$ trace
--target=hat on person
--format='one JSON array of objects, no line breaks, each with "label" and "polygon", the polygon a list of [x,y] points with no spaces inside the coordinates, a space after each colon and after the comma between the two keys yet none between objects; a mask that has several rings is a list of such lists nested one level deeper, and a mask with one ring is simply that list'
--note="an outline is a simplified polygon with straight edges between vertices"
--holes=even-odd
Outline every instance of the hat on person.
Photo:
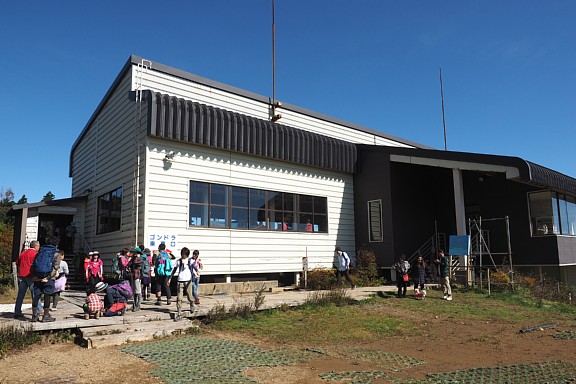
[{"label": "hat on person", "polygon": [[99,256],[99,252],[97,251],[93,251],[92,254],[94,256]]},{"label": "hat on person", "polygon": [[131,252],[131,253],[136,254],[141,254],[142,252],[140,248],[138,247],[134,248]]},{"label": "hat on person", "polygon": [[101,292],[105,290],[108,286],[108,284],[103,282],[98,282],[95,286],[95,292]]},{"label": "hat on person", "polygon": [[342,251],[341,247],[336,247],[335,249],[335,253],[336,252]]},{"label": "hat on person", "polygon": [[149,255],[151,254],[151,250],[149,248],[145,248],[143,252],[144,254]]}]

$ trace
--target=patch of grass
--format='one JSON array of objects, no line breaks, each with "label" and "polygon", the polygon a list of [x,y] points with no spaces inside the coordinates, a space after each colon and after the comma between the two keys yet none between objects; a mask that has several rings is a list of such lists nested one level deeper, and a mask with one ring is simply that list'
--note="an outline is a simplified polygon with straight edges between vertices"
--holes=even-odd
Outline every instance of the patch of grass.
[{"label": "patch of grass", "polygon": [[363,341],[371,340],[378,336],[396,334],[403,332],[409,332],[412,327],[397,319],[379,315],[377,309],[369,306],[362,306],[362,310],[355,306],[338,306],[332,303],[323,305],[308,305],[288,311],[275,310],[258,313],[247,319],[229,319],[216,323],[216,327],[222,330],[228,330],[248,332],[254,336],[272,339],[277,342],[283,342],[294,341],[312,343],[322,343],[330,341],[341,341],[348,340]]},{"label": "patch of grass", "polygon": [[[10,282],[3,282],[0,286],[0,303],[11,304],[15,303],[17,296],[17,291],[14,287]],[[28,290],[25,298],[25,302],[31,302],[31,296]]]},{"label": "patch of grass", "polygon": [[26,329],[21,327],[12,325],[11,324],[0,327],[0,358],[4,358],[8,352],[16,350],[21,350],[30,345],[38,343],[41,341],[41,337],[30,329]]}]

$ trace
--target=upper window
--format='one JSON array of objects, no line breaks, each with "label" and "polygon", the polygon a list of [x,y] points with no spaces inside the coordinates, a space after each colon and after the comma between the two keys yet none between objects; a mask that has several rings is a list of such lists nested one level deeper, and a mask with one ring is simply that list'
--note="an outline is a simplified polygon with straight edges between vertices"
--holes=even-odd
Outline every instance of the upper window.
[{"label": "upper window", "polygon": [[254,189],[249,188],[210,183],[190,181],[190,197],[189,220],[190,226],[199,226],[217,228],[250,229],[278,231],[327,232],[327,198],[266,190]]},{"label": "upper window", "polygon": [[534,192],[528,194],[532,233],[533,236],[546,235],[563,235],[576,236],[576,198],[550,191],[544,191],[542,192]]},{"label": "upper window", "polygon": [[97,234],[102,234],[117,231],[119,231],[121,227],[122,190],[121,187],[113,191],[107,193],[98,197],[97,226]]}]

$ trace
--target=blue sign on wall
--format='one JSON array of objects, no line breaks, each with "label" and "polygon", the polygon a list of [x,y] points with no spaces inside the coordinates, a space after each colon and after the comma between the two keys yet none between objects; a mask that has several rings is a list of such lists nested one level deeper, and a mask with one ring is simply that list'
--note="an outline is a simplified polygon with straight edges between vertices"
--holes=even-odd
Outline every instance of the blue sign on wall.
[{"label": "blue sign on wall", "polygon": [[470,236],[468,235],[459,236],[451,235],[449,238],[449,255],[458,256],[464,256],[470,254]]}]

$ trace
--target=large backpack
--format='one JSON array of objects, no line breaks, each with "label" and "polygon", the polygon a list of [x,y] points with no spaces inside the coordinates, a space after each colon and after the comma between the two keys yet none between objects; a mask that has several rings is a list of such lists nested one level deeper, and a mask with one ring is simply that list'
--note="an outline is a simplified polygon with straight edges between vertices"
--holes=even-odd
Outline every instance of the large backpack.
[{"label": "large backpack", "polygon": [[161,251],[157,259],[157,264],[156,273],[161,276],[170,276],[172,272],[172,264],[170,259],[167,253],[163,251]]},{"label": "large backpack", "polygon": [[37,254],[34,259],[32,266],[33,276],[34,276],[40,279],[44,279],[50,275],[53,269],[54,256],[57,250],[56,246],[52,245],[43,245],[39,250]]},{"label": "large backpack", "polygon": [[128,281],[124,281],[114,286],[118,291],[126,300],[130,299],[133,295],[132,287]]},{"label": "large backpack", "polygon": [[140,258],[142,258],[142,276],[146,277],[150,276],[150,272],[151,268],[150,269],[150,264],[146,255],[144,255]]}]

